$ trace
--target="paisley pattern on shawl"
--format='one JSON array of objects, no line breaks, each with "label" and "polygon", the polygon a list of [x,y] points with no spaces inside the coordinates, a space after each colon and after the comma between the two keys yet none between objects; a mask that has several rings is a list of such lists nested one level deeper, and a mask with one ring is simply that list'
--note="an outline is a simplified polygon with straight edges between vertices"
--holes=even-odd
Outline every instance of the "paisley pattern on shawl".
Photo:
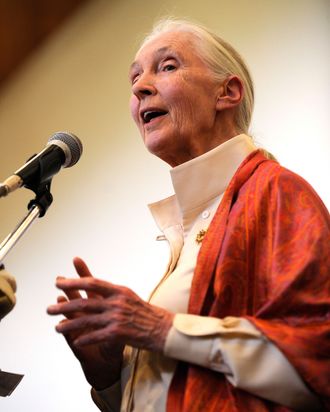
[{"label": "paisley pattern on shawl", "polygon": [[[329,409],[330,389],[330,304],[329,300],[330,282],[329,278],[330,258],[329,250],[330,238],[330,219],[327,209],[309,184],[297,175],[282,167],[275,161],[267,159],[260,150],[250,154],[240,166],[228,187],[203,241],[194,275],[188,313],[222,318],[228,316],[245,317],[282,351],[310,389]],[[236,411],[259,412],[270,411],[283,412],[291,409],[258,397],[232,386],[222,374],[190,364],[179,362],[171,384],[167,404],[167,412]]]}]

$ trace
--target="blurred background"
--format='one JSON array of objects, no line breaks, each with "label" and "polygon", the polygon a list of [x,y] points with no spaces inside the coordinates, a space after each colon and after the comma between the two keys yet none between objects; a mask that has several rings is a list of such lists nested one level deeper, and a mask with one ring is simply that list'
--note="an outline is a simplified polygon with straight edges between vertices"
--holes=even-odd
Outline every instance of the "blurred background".
[{"label": "blurred background", "polygon": [[[8,412],[35,411],[49,412],[68,411],[86,412],[96,410],[79,366],[61,336],[53,330],[57,320],[46,315],[46,306],[55,302],[57,294],[54,284],[56,275],[73,275],[72,256],[84,257],[94,273],[110,281],[129,286],[146,298],[166,266],[168,252],[164,242],[155,242],[158,231],[145,205],[172,193],[168,166],[152,156],[145,150],[128,111],[130,88],[127,78],[128,68],[143,37],[151,28],[154,21],[165,15],[191,18],[205,24],[234,45],[245,58],[253,76],[256,90],[256,102],[251,132],[257,143],[271,151],[283,165],[303,176],[316,190],[329,208],[330,147],[329,132],[330,2],[326,0],[148,0],[142,1],[133,0],[0,0],[0,182],[13,173],[32,155],[42,149],[51,135],[58,130],[70,130],[82,139],[85,151],[79,163],[71,169],[66,169],[53,179],[52,190],[54,201],[44,219],[38,219],[5,260],[7,270],[16,277],[18,285],[17,306],[0,324],[0,369],[25,374],[24,379],[10,397],[0,399],[0,410]],[[33,192],[23,189],[0,200],[0,242],[25,214],[28,201],[33,198]]]}]

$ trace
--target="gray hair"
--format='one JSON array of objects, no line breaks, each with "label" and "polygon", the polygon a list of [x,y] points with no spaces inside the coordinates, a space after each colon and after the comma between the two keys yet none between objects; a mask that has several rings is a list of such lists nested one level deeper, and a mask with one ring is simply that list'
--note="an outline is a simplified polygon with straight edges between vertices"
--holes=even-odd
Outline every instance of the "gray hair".
[{"label": "gray hair", "polygon": [[216,80],[222,81],[230,75],[236,75],[242,81],[244,90],[243,98],[237,110],[235,122],[239,133],[247,133],[251,120],[254,102],[254,94],[253,83],[248,69],[244,61],[237,51],[228,43],[202,25],[186,20],[167,18],[161,20],[155,24],[151,32],[145,38],[140,46],[140,50],[149,42],[161,34],[169,32],[178,32],[180,31],[192,33],[196,39],[196,45],[201,57],[212,71]]}]

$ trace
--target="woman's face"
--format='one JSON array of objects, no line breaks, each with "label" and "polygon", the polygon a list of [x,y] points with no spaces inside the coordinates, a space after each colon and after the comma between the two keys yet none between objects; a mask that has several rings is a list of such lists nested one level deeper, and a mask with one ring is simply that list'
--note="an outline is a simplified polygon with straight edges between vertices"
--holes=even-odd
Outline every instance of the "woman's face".
[{"label": "woman's face", "polygon": [[168,32],[160,35],[145,45],[138,53],[130,69],[130,78],[132,85],[132,94],[130,102],[131,113],[139,129],[148,150],[172,166],[176,166],[201,154],[213,147],[212,142],[216,133],[216,105],[219,88],[219,83],[214,80],[210,70],[198,55],[192,34],[184,32]]}]

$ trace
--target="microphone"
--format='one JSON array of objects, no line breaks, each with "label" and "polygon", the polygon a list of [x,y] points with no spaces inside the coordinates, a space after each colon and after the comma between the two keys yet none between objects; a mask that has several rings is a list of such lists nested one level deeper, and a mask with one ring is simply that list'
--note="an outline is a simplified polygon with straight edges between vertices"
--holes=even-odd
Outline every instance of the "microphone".
[{"label": "microphone", "polygon": [[12,175],[5,180],[0,186],[0,197],[4,197],[15,190],[23,186],[29,187],[31,185],[37,186],[48,181],[63,168],[70,167],[77,163],[82,153],[83,149],[80,139],[72,133],[64,132],[57,132],[49,139],[45,148],[39,154],[35,155],[30,159],[19,169]]}]

